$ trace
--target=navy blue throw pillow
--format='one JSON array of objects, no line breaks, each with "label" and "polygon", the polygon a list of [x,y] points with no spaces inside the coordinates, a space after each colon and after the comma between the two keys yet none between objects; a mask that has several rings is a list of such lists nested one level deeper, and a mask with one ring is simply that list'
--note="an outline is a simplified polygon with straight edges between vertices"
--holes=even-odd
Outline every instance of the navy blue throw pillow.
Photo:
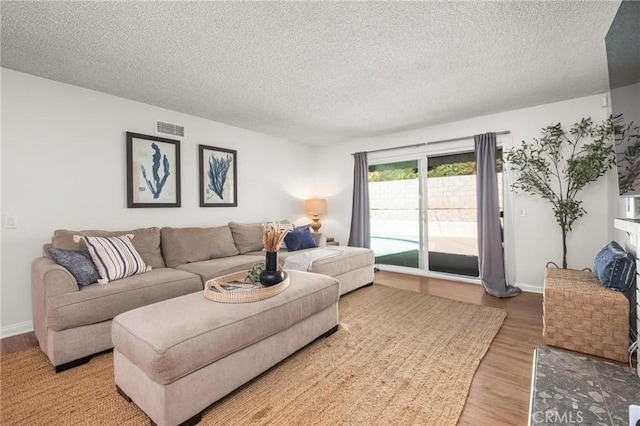
[{"label": "navy blue throw pillow", "polygon": [[287,247],[288,251],[296,251],[309,248],[314,248],[318,247],[308,227],[302,227],[300,228],[295,228],[286,235],[284,240]]},{"label": "navy blue throw pillow", "polygon": [[634,256],[627,252],[616,242],[612,241],[597,254],[594,261],[594,272],[598,279],[604,287],[614,290],[626,292],[633,284],[636,272],[636,265]]},{"label": "navy blue throw pillow", "polygon": [[55,263],[64,267],[74,276],[79,286],[84,286],[95,283],[101,278],[94,263],[88,251],[84,250],[79,251],[54,248],[49,248],[49,253],[52,259]]}]

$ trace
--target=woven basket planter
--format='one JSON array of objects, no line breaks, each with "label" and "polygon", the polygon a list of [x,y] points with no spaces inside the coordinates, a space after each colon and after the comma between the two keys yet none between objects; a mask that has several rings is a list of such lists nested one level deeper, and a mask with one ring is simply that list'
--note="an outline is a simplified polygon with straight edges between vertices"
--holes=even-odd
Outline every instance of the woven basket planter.
[{"label": "woven basket planter", "polygon": [[628,362],[629,330],[629,302],[623,293],[604,288],[592,272],[566,269],[547,268],[544,285],[543,322],[544,343],[550,345],[621,362]]}]

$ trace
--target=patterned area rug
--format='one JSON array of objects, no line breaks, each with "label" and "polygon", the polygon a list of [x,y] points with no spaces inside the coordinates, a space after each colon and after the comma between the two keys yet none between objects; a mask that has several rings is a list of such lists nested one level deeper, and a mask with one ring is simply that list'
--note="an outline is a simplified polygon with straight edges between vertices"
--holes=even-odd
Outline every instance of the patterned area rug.
[{"label": "patterned area rug", "polygon": [[[344,296],[339,302],[340,330],[328,338],[318,340],[205,410],[201,425],[308,424],[403,424],[455,425],[463,409],[475,371],[506,317],[504,310],[466,303],[375,285]],[[148,425],[149,418],[132,403],[128,403],[115,392],[112,353],[100,355],[87,364],[55,375],[49,362],[37,347],[4,357],[1,361],[1,424],[14,425]]]}]

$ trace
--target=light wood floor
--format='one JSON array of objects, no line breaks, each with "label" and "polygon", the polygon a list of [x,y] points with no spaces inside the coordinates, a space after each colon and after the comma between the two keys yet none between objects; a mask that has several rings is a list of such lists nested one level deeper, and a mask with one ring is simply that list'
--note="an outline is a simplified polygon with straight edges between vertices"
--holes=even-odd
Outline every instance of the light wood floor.
[{"label": "light wood floor", "polygon": [[0,353],[2,356],[23,350],[33,346],[37,346],[38,344],[34,332],[24,334],[10,337],[8,337],[0,340]]},{"label": "light wood floor", "polygon": [[[502,308],[507,311],[508,316],[476,373],[459,425],[475,425],[510,426],[527,424],[530,390],[533,351],[536,345],[543,346],[542,339],[542,294],[525,293],[513,299],[499,299],[486,295],[482,286],[381,271],[376,273],[376,283],[403,289],[452,299],[464,302]],[[23,335],[2,339],[0,346],[2,355],[26,349],[37,344],[34,334],[28,333]]]},{"label": "light wood floor", "polygon": [[447,298],[469,303],[485,305],[505,309],[508,315],[475,374],[468,398],[458,425],[481,425],[504,426],[526,425],[528,419],[533,353],[535,346],[544,346],[542,339],[542,294],[524,293],[514,298],[500,299],[487,295],[481,285],[460,283],[444,280],[381,271],[376,273],[376,283],[403,289]]}]

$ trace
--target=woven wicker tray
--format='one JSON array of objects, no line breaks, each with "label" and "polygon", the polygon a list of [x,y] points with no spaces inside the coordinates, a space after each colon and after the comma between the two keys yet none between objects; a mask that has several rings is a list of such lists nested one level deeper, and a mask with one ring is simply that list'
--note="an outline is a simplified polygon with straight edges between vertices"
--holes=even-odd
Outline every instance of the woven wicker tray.
[{"label": "woven wicker tray", "polygon": [[[245,303],[258,301],[272,297],[284,291],[289,285],[289,275],[284,270],[285,279],[279,283],[269,287],[264,287],[259,284],[261,288],[251,289],[256,284],[245,284],[243,283],[248,271],[242,271],[208,280],[205,284],[204,296],[208,299],[213,301],[227,303]],[[227,286],[232,285],[238,289],[235,290],[226,290],[222,288],[223,285]]]}]

